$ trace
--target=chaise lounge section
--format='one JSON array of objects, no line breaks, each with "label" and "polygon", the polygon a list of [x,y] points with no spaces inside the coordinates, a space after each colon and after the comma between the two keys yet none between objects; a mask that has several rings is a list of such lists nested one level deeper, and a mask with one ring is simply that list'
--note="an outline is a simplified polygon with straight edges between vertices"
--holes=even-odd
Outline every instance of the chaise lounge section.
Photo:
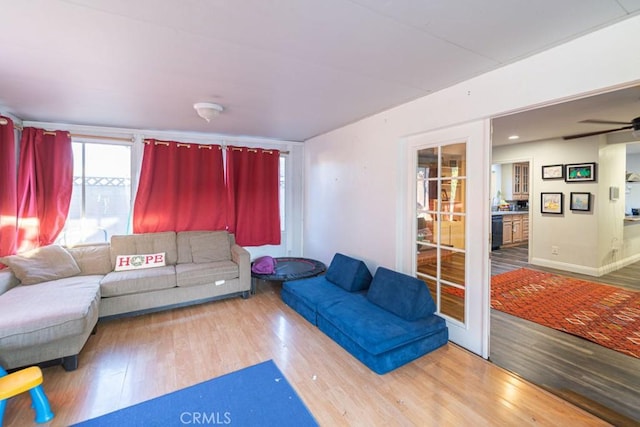
[{"label": "chaise lounge section", "polygon": [[[0,271],[0,365],[8,369],[60,359],[66,371],[78,367],[78,355],[100,319],[144,313],[236,296],[249,297],[251,282],[249,252],[235,243],[233,235],[225,231],[186,231],[151,233],[112,237],[110,244],[94,244],[65,248],[56,245],[44,246],[28,253],[3,257],[0,261],[11,268]],[[158,257],[165,264],[147,268],[136,268],[121,270],[115,267],[119,260],[134,263]]]},{"label": "chaise lounge section", "polygon": [[338,253],[334,256],[326,275],[312,278],[285,282],[281,294],[283,301],[326,334],[373,371],[379,374],[385,374],[446,344],[448,340],[448,331],[445,320],[435,314],[436,306],[424,282],[410,276],[381,267],[377,269],[373,278],[362,261]]}]

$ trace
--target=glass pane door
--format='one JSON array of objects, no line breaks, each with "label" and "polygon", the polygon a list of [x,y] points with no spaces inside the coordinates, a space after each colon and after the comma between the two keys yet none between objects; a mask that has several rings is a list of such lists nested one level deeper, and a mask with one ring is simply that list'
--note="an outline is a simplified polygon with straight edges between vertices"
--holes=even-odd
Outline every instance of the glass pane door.
[{"label": "glass pane door", "polygon": [[416,172],[416,215],[417,221],[416,244],[416,276],[427,284],[441,314],[461,323],[465,323],[465,282],[466,250],[465,246],[466,232],[466,189],[467,185],[466,168],[466,143],[452,143],[418,150]]}]

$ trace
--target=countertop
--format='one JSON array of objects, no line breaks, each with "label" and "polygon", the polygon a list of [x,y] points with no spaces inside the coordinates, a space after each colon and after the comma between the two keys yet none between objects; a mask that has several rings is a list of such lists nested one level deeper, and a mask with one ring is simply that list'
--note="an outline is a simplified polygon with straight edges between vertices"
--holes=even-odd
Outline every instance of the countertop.
[{"label": "countertop", "polygon": [[527,211],[492,211],[491,215],[493,216],[502,215],[527,215],[530,213]]}]

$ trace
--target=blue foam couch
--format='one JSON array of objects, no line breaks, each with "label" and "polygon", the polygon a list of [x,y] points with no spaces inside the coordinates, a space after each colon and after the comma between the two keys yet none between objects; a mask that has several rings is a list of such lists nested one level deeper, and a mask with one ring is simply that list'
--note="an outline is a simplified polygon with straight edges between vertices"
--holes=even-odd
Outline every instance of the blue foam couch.
[{"label": "blue foam couch", "polygon": [[435,314],[436,306],[425,283],[416,278],[379,266],[373,278],[363,261],[338,253],[334,257],[325,275],[311,278],[284,282],[281,294],[283,301],[377,374],[384,374],[416,359],[446,344],[448,340],[448,331],[444,319]]}]

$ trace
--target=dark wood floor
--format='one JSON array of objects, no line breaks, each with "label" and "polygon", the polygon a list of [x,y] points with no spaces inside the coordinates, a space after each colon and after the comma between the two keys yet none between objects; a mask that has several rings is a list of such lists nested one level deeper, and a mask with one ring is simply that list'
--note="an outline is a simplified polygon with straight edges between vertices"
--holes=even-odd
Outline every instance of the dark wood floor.
[{"label": "dark wood floor", "polygon": [[[531,381],[618,426],[640,425],[640,360],[606,348],[584,339],[536,324],[492,309],[491,318],[490,361],[526,379]],[[492,275],[524,267],[556,273],[640,291],[640,262],[598,278],[529,265],[527,245],[492,251]]]}]

